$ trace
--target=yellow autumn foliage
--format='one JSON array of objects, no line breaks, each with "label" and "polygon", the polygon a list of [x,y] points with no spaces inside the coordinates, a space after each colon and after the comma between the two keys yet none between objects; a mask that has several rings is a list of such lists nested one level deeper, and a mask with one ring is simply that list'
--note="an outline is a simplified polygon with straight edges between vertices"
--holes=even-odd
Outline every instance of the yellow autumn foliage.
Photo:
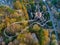
[{"label": "yellow autumn foliage", "polygon": [[23,33],[22,34],[20,33],[17,37],[17,41],[18,39],[21,45],[23,43],[29,45],[31,44],[32,45],[39,45],[39,43],[34,41],[33,37],[30,32],[28,33],[27,32]]},{"label": "yellow autumn foliage", "polygon": [[18,44],[21,45],[26,45],[28,44],[22,43]]},{"label": "yellow autumn foliage", "polygon": [[6,31],[13,34],[14,32],[14,34],[21,31],[23,28],[24,27],[19,24],[13,24],[11,25],[10,25]]},{"label": "yellow autumn foliage", "polygon": [[13,13],[9,15],[12,19],[13,18],[16,17],[14,18],[19,17],[19,15],[15,10],[14,13]]},{"label": "yellow autumn foliage", "polygon": [[27,20],[29,19],[26,7],[24,5],[23,10],[26,21]]},{"label": "yellow autumn foliage", "polygon": [[16,22],[16,18],[12,18],[11,20],[10,18],[10,23]]},{"label": "yellow autumn foliage", "polygon": [[0,28],[4,28],[5,27],[5,23],[1,23],[0,26]]},{"label": "yellow autumn foliage", "polygon": [[54,34],[52,34],[52,40],[56,39],[56,35]]},{"label": "yellow autumn foliage", "polygon": [[14,4],[14,8],[17,9],[22,9],[22,6],[20,2],[18,1],[20,0],[17,0]]},{"label": "yellow autumn foliage", "polygon": [[44,34],[47,38],[49,35],[49,33],[47,29],[44,29]]},{"label": "yellow autumn foliage", "polygon": [[4,15],[0,13],[0,16],[2,16]]},{"label": "yellow autumn foliage", "polygon": [[22,26],[18,24],[13,24],[11,27],[11,31],[15,33],[21,30],[22,28]]},{"label": "yellow autumn foliage", "polygon": [[28,26],[28,21],[23,21],[22,23],[24,28],[27,26]]},{"label": "yellow autumn foliage", "polygon": [[5,19],[5,22],[7,27],[10,26],[10,20],[7,16]]},{"label": "yellow autumn foliage", "polygon": [[38,24],[34,24],[33,26],[33,30],[38,31],[40,30],[40,26]]},{"label": "yellow autumn foliage", "polygon": [[46,45],[49,43],[50,39],[48,36],[49,36],[49,33],[47,29],[42,30],[44,31],[44,35],[45,39],[43,43]]}]

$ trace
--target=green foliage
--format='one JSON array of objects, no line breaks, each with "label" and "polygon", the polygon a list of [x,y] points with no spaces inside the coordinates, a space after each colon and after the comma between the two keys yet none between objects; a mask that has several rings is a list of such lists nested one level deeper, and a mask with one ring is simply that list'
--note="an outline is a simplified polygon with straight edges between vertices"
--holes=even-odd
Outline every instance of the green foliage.
[{"label": "green foliage", "polygon": [[2,28],[0,28],[0,35],[2,32]]},{"label": "green foliage", "polygon": [[11,13],[14,13],[14,10],[10,8],[7,8],[7,11]]},{"label": "green foliage", "polygon": [[0,25],[0,34],[1,34],[5,27],[5,25],[6,24],[2,23]]},{"label": "green foliage", "polygon": [[57,0],[52,0],[52,4],[56,4],[57,2]]},{"label": "green foliage", "polygon": [[32,12],[34,12],[36,8],[34,4],[33,3],[29,5],[31,5]]},{"label": "green foliage", "polygon": [[13,2],[16,2],[16,0],[13,0]]},{"label": "green foliage", "polygon": [[0,8],[4,8],[6,6],[1,5]]},{"label": "green foliage", "polygon": [[6,37],[4,37],[4,41],[7,45],[9,43],[9,39]]},{"label": "green foliage", "polygon": [[49,13],[45,13],[44,15],[45,19],[49,20],[50,18],[50,17]]},{"label": "green foliage", "polygon": [[43,1],[41,0],[40,1],[39,5],[42,6],[43,6]]},{"label": "green foliage", "polygon": [[52,22],[48,22],[47,24],[48,26],[52,26]]},{"label": "green foliage", "polygon": [[36,33],[36,34],[39,41],[40,45],[43,45],[43,42],[45,38],[44,37],[44,32],[42,28]]}]

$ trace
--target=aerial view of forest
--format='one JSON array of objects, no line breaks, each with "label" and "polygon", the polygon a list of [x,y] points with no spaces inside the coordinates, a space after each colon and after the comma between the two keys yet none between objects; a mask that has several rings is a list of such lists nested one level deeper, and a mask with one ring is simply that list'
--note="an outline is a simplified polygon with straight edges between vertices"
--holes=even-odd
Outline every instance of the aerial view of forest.
[{"label": "aerial view of forest", "polygon": [[0,45],[60,45],[60,0],[0,0]]}]

